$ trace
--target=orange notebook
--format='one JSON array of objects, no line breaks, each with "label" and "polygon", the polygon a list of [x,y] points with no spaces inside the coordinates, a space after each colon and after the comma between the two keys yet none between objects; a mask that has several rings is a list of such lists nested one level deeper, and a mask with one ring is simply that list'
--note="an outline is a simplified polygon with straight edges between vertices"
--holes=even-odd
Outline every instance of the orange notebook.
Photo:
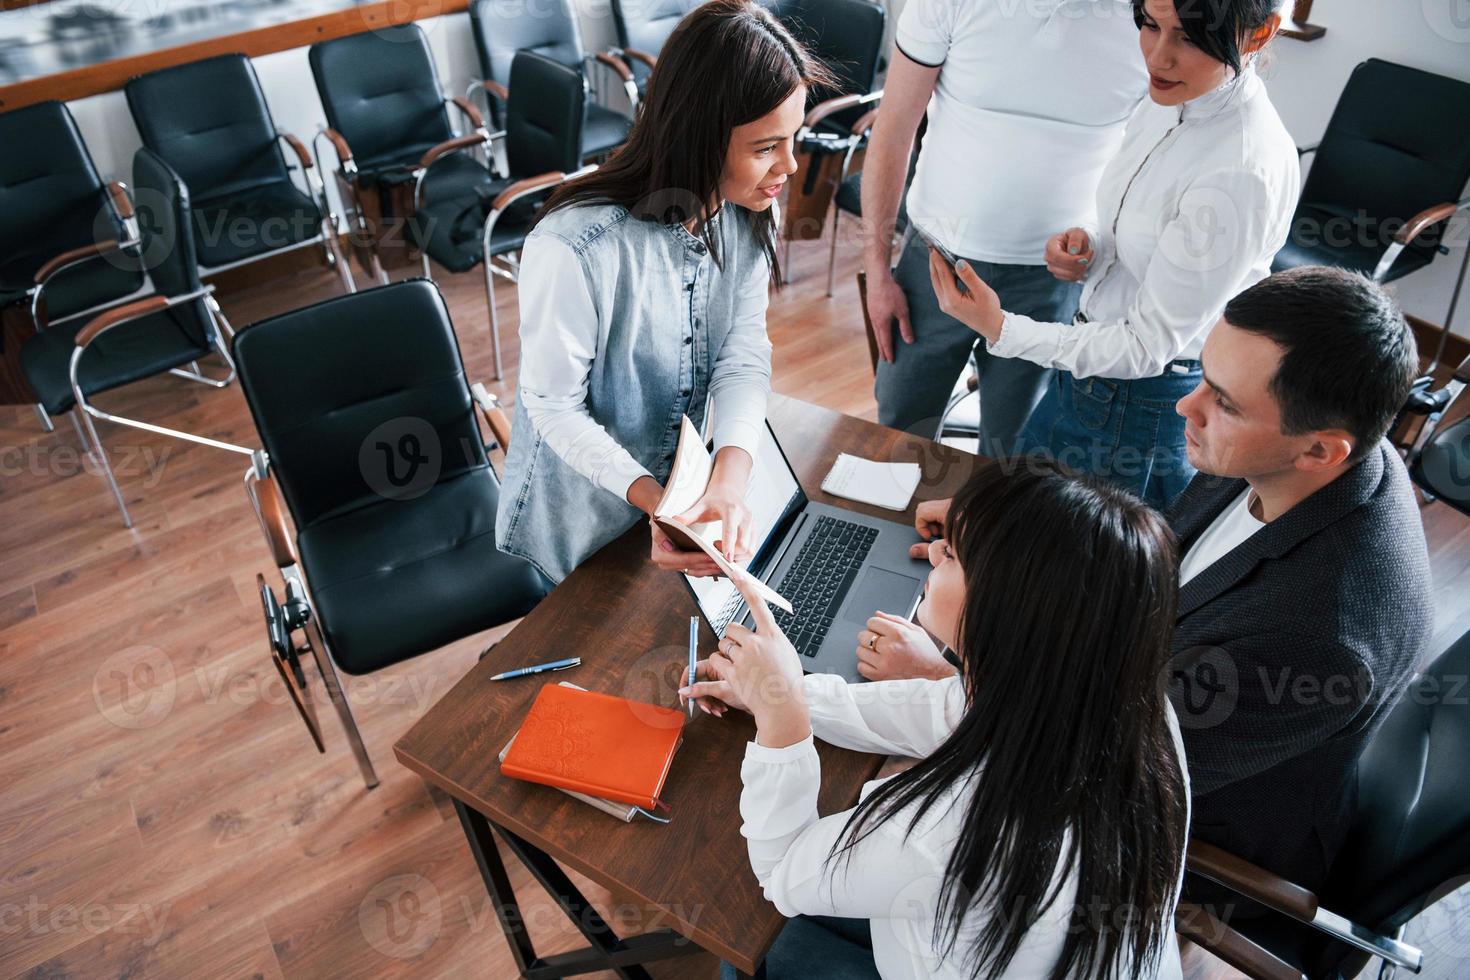
[{"label": "orange notebook", "polygon": [[659,798],[682,733],[684,714],[676,710],[556,684],[546,684],[539,693],[501,765],[503,775],[651,809],[661,806]]}]

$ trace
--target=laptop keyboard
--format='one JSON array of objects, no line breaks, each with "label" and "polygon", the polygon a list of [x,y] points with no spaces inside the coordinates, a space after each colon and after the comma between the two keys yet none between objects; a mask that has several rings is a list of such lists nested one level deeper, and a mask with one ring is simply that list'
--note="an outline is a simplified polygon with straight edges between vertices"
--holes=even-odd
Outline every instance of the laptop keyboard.
[{"label": "laptop keyboard", "polygon": [[878,529],[823,515],[819,518],[776,590],[792,603],[794,613],[773,609],[775,621],[799,653],[808,658],[816,656],[841,605],[878,535]]}]

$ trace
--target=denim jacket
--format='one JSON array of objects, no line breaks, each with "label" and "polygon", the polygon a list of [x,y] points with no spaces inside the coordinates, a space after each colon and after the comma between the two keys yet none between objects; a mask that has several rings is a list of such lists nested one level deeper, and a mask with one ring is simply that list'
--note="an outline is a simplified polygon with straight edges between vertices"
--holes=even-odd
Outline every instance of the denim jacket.
[{"label": "denim jacket", "polygon": [[[770,385],[770,346],[764,328],[767,263],[746,211],[727,203],[710,225],[720,247],[723,268],[717,266],[704,243],[681,226],[639,220],[617,205],[582,205],[560,210],[541,220],[526,243],[532,253],[536,238],[552,236],[571,251],[581,274],[575,287],[586,286],[597,336],[584,338],[592,352],[585,382],[585,398],[565,412],[586,413],[611,439],[593,431],[587,442],[601,441],[578,458],[565,459],[551,446],[528,409],[523,367],[497,520],[497,543],[501,550],[527,559],[558,583],[580,563],[644,516],[622,496],[635,473],[646,472],[662,484],[667,481],[684,414],[704,432],[709,401],[715,408],[715,448],[738,444],[754,455]],[[529,349],[527,334],[575,303],[571,288],[547,291],[543,282],[531,309],[523,262],[522,327],[523,353]],[[618,486],[596,484],[590,475],[621,449],[627,452]]]}]

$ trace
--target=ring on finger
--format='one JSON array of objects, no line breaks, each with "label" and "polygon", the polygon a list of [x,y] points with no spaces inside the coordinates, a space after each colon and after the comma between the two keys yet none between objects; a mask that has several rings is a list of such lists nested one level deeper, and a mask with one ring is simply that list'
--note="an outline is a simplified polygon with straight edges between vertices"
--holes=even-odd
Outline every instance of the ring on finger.
[{"label": "ring on finger", "polygon": [[876,644],[879,638],[878,634],[874,632],[870,632],[867,645],[870,650],[876,651]]}]

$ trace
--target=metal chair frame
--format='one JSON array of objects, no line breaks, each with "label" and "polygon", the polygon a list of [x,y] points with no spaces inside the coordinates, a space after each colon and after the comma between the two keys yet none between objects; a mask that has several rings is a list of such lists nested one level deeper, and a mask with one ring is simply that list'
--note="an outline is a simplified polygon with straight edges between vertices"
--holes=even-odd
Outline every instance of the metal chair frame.
[{"label": "metal chair frame", "polygon": [[[843,95],[826,100],[813,107],[807,114],[796,136],[795,144],[805,150],[819,149],[829,153],[841,153],[843,158],[837,181],[837,189],[848,178],[852,161],[858,151],[864,147],[871,132],[871,124],[843,138],[815,132],[814,127],[824,119],[837,112],[858,106],[865,106],[879,102],[884,94],[881,88],[868,93]],[[835,261],[838,226],[841,210],[837,206],[835,190],[828,207],[833,211],[826,296],[831,297],[834,291]],[[784,244],[783,265],[789,269],[790,242],[788,238]]]}]

